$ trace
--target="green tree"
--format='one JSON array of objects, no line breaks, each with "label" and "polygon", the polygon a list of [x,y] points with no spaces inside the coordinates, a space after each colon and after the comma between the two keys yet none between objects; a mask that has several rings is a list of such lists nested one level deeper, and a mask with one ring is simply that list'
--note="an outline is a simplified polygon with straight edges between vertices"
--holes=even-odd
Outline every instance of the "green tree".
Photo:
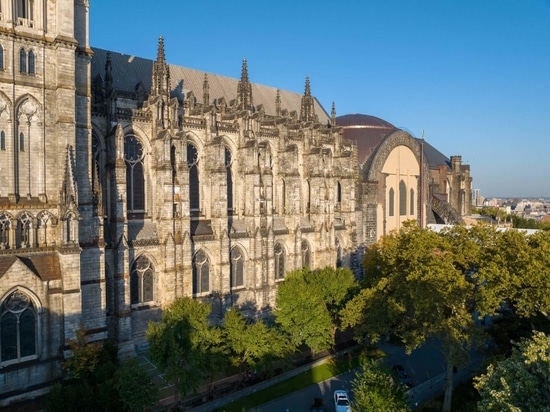
[{"label": "green tree", "polygon": [[490,412],[512,411],[516,412],[527,411],[539,412],[550,411],[550,338],[541,332],[536,332],[531,339],[521,341],[510,357],[489,366],[486,373],[475,379],[475,386],[478,390],[482,399],[478,404],[478,410]]},{"label": "green tree", "polygon": [[270,328],[261,320],[252,323],[248,322],[239,311],[235,309],[231,309],[225,313],[223,332],[224,341],[229,350],[231,363],[238,368],[240,374],[244,368],[253,369],[271,364],[273,360],[283,358],[289,354],[291,350],[290,344],[284,335],[274,328]]},{"label": "green tree", "polygon": [[[343,313],[344,324],[354,327],[359,338],[377,341],[383,334],[395,334],[401,339],[408,354],[431,338],[437,338],[442,344],[447,363],[447,382],[443,411],[450,411],[453,385],[453,366],[464,364],[468,358],[468,350],[480,335],[480,330],[473,318],[473,312],[481,307],[486,309],[491,305],[481,302],[483,295],[479,293],[481,286],[476,280],[475,275],[479,269],[479,254],[480,248],[468,230],[462,227],[440,234],[428,229],[421,229],[413,221],[404,225],[400,231],[385,237],[367,251],[363,262],[366,272],[364,287],[358,295],[348,303]],[[478,236],[492,234],[481,232]]]},{"label": "green tree", "polygon": [[164,310],[162,320],[158,322],[150,322],[147,331],[147,337],[150,347],[151,358],[160,370],[170,379],[176,382],[180,393],[184,395],[197,389],[201,384],[210,383],[215,377],[223,374],[227,368],[227,353],[226,346],[223,342],[221,329],[210,324],[208,317],[211,311],[211,305],[188,297],[182,297],[175,301]]},{"label": "green tree", "polygon": [[114,381],[117,392],[124,411],[131,412],[142,410],[148,406],[154,406],[158,400],[158,387],[152,384],[151,377],[143,367],[138,362],[136,358],[133,358],[123,361],[115,372]]},{"label": "green tree", "polygon": [[403,385],[393,379],[390,372],[382,365],[378,362],[372,359],[365,362],[357,373],[351,383],[353,395],[352,410],[362,411],[383,412],[405,412],[411,410],[407,402],[406,393]]},{"label": "green tree", "polygon": [[280,284],[277,291],[275,315],[277,321],[289,335],[292,343],[296,346],[306,344],[314,352],[327,349],[333,344],[336,331],[340,323],[340,312],[348,299],[357,286],[352,273],[347,269],[336,269],[328,267],[324,269],[312,271],[306,268],[300,269],[286,275],[285,282]]}]

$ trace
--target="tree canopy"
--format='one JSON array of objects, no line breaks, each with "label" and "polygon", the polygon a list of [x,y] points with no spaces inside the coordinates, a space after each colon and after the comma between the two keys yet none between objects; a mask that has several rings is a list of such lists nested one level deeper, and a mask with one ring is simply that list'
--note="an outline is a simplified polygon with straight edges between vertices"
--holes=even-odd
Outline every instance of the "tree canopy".
[{"label": "tree canopy", "polygon": [[478,404],[479,409],[487,412],[516,411],[535,411],[539,412],[550,411],[550,337],[541,332],[536,332],[531,339],[525,339],[520,342],[510,357],[490,365],[486,373],[476,378],[475,386],[478,390],[482,399]]}]

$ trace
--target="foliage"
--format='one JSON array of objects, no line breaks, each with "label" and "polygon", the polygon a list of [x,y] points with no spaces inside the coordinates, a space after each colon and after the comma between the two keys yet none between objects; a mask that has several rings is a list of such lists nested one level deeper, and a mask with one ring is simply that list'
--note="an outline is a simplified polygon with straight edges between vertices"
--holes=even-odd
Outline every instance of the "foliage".
[{"label": "foliage", "polygon": [[64,376],[62,381],[53,386],[46,400],[46,409],[53,412],[58,410],[84,412],[101,410],[106,411],[132,411],[141,409],[146,406],[153,405],[157,402],[157,388],[153,386],[151,378],[143,368],[134,361],[126,363],[119,364],[117,357],[118,347],[110,341],[103,343],[96,342],[88,343],[86,336],[86,331],[81,327],[76,333],[76,339],[68,343],[73,355],[63,363]]},{"label": "foliage", "polygon": [[450,410],[452,389],[452,366],[466,363],[468,347],[482,339],[481,332],[473,317],[473,311],[494,312],[500,301],[500,295],[482,294],[483,286],[478,280],[480,271],[484,277],[492,277],[493,266],[482,268],[484,241],[490,242],[497,236],[493,229],[468,229],[459,226],[440,234],[428,229],[421,229],[413,222],[408,222],[397,232],[385,237],[366,252],[364,263],[366,277],[361,292],[349,302],[343,312],[344,324],[354,327],[359,339],[378,340],[381,335],[393,333],[399,337],[409,353],[430,338],[438,338],[442,343],[447,362],[447,378],[448,386],[444,410]]},{"label": "foliage", "polygon": [[229,350],[231,363],[238,368],[239,372],[243,372],[243,368],[254,369],[258,367],[270,366],[274,360],[283,358],[289,354],[291,350],[291,346],[285,336],[276,329],[268,327],[263,321],[259,320],[253,323],[249,323],[237,309],[230,309],[225,315],[223,329],[223,335],[224,341]]},{"label": "foliage", "polygon": [[550,337],[541,332],[536,332],[531,339],[523,339],[514,350],[510,357],[488,367],[487,372],[476,379],[476,388],[480,391],[481,400],[478,404],[479,409],[485,411],[550,411],[550,393],[548,389],[550,385]]},{"label": "foliage", "polygon": [[158,368],[169,379],[177,382],[180,393],[184,395],[197,389],[200,385],[213,380],[217,376],[221,376],[227,368],[227,352],[226,347],[223,343],[223,335],[221,329],[209,323],[208,318],[211,311],[211,305],[188,297],[182,297],[175,301],[164,310],[163,319],[159,322],[149,324],[147,331],[147,337],[150,347],[150,354],[151,358]]},{"label": "foliage", "polygon": [[356,373],[355,379],[351,382],[353,395],[352,409],[360,411],[384,412],[389,411],[395,412],[410,411],[404,387],[393,380],[390,372],[383,366],[374,360],[370,360],[362,364],[360,371]]},{"label": "foliage", "polygon": [[339,314],[350,294],[356,286],[352,273],[346,269],[327,268],[320,270],[312,271],[306,268],[297,270],[286,275],[285,281],[279,285],[277,293],[275,314],[276,320],[290,336],[290,340],[297,347],[304,343],[314,352],[328,349],[334,342],[334,335],[339,323]]}]

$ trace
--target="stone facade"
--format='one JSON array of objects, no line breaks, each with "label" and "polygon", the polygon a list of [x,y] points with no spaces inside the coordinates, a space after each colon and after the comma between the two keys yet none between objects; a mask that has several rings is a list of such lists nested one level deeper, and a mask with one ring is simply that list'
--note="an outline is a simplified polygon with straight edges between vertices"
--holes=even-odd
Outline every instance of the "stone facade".
[{"label": "stone facade", "polygon": [[[219,321],[228,308],[235,306],[251,317],[270,314],[278,286],[288,271],[304,267],[349,266],[360,277],[361,250],[411,217],[424,224],[432,215],[432,193],[448,193],[438,204],[462,201],[471,181],[468,168],[453,156],[453,176],[435,173],[423,156],[418,140],[399,130],[384,138],[366,163],[359,162],[357,145],[343,138],[343,129],[337,126],[335,106],[329,115],[312,95],[310,81],[306,78],[303,95],[250,82],[247,60],[243,60],[239,80],[167,64],[164,40],[160,38],[155,61],[90,48],[88,41],[88,0],[0,1],[0,406],[45,392],[60,375],[60,366],[78,327],[84,327],[91,342],[111,338],[117,340],[122,358],[144,347],[147,322],[159,319],[163,307],[181,296],[190,296],[213,303],[212,321]],[[390,192],[394,190],[394,207],[404,201],[400,181],[407,187],[406,211],[395,216],[388,211]],[[444,191],[446,182],[462,191]]]}]

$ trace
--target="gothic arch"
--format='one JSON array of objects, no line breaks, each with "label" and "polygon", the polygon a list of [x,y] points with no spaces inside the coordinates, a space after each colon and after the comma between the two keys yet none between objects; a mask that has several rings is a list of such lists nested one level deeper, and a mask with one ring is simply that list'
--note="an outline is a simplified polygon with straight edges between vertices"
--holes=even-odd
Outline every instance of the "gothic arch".
[{"label": "gothic arch", "polygon": [[247,275],[246,277],[247,267],[246,262],[248,262],[248,257],[246,253],[246,249],[237,243],[231,247],[230,254],[230,289],[245,287],[247,283]]},{"label": "gothic arch", "polygon": [[0,92],[0,119],[6,119],[9,123],[11,120],[11,116],[13,104],[7,95],[1,91]]},{"label": "gothic arch", "polygon": [[39,299],[33,292],[20,286],[17,286],[6,293],[0,300],[0,330],[9,332],[0,334],[0,365],[7,365],[27,361],[38,358],[41,351],[40,345],[41,327],[41,315],[43,310]]},{"label": "gothic arch", "polygon": [[153,258],[148,254],[144,253],[140,253],[135,257],[130,266],[130,300],[132,305],[137,305],[149,303],[155,301],[155,288],[157,272],[157,265]]},{"label": "gothic arch", "polygon": [[287,258],[288,254],[288,248],[283,240],[276,240],[274,246],[274,252],[275,280],[283,280],[286,272],[287,272],[288,260]]},{"label": "gothic arch", "polygon": [[214,278],[213,261],[209,251],[205,248],[201,247],[192,255],[192,288],[194,297],[209,294],[213,291],[213,276]]}]

